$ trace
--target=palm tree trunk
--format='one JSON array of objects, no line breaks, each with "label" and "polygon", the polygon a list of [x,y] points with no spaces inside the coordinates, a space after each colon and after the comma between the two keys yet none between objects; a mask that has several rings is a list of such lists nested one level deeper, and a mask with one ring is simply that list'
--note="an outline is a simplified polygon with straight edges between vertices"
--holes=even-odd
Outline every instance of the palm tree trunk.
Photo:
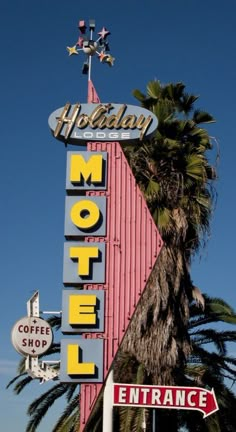
[{"label": "palm tree trunk", "polygon": [[137,308],[121,346],[122,350],[136,357],[137,360],[145,366],[147,373],[151,375],[153,383],[161,385],[170,385],[176,383],[176,379],[178,372],[182,367],[186,358],[190,352],[190,343],[187,331],[187,327],[189,315],[189,305],[187,293],[189,292],[191,286],[191,282],[188,270],[187,271],[184,255],[178,248],[175,249],[164,246],[159,256]]}]

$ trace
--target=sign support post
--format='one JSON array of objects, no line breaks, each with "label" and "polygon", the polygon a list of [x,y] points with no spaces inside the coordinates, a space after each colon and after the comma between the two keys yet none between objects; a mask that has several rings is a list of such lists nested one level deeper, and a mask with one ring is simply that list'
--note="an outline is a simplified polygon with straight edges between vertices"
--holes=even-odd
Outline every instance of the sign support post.
[{"label": "sign support post", "polygon": [[109,374],[105,385],[103,399],[103,432],[112,432],[113,430],[113,370],[111,370]]},{"label": "sign support post", "polygon": [[156,430],[156,410],[154,409],[153,408],[152,413],[153,413],[152,418],[153,416],[152,421],[152,432],[156,432],[157,428]]}]

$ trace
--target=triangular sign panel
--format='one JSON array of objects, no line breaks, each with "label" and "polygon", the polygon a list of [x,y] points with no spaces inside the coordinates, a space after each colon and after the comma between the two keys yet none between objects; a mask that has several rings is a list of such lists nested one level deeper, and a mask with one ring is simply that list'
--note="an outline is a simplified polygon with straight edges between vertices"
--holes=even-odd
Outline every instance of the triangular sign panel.
[{"label": "triangular sign panel", "polygon": [[[83,335],[84,338],[99,339],[104,338],[104,357],[103,372],[105,381],[119,347],[142,294],[162,246],[162,240],[150,213],[144,198],[136,182],[119,142],[93,142],[87,144],[87,150],[98,152],[108,152],[108,174],[107,182],[108,186],[106,191],[87,192],[86,195],[102,195],[107,197],[107,227],[105,239],[101,237],[95,238],[86,237],[86,241],[106,242],[106,270],[105,285],[94,285],[88,284],[84,285],[84,289],[101,289],[105,291],[105,333],[87,333]],[[84,430],[103,385],[99,383],[91,384],[87,383],[81,385],[80,406],[80,432]]]}]

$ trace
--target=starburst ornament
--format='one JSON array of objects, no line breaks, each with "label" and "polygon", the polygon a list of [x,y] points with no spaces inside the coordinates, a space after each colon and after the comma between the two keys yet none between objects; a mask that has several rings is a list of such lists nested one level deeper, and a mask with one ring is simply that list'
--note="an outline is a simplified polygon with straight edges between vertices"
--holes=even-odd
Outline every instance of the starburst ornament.
[{"label": "starburst ornament", "polygon": [[94,40],[95,22],[94,20],[89,20],[89,34],[86,33],[87,29],[86,23],[83,20],[79,22],[78,26],[80,33],[77,43],[71,47],[70,46],[66,47],[70,57],[72,55],[78,55],[81,51],[87,56],[87,60],[83,63],[82,73],[91,75],[91,59],[93,56],[97,56],[101,63],[107,63],[110,67],[114,65],[115,58],[109,53],[109,46],[107,38],[110,33],[104,26],[98,34],[98,38]]}]

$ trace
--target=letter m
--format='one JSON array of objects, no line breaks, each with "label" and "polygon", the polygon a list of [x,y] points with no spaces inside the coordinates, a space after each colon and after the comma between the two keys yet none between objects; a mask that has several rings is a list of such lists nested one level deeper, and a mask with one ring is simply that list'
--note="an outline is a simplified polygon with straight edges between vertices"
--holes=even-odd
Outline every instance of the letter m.
[{"label": "letter m", "polygon": [[[70,159],[69,176],[69,180],[73,185],[83,186],[85,182],[88,184],[95,184],[95,186],[103,183],[104,179],[103,160],[103,154],[94,154],[89,156],[89,158],[85,159],[83,154],[79,153],[72,153]],[[86,152],[82,152],[86,155],[91,154]]]}]

